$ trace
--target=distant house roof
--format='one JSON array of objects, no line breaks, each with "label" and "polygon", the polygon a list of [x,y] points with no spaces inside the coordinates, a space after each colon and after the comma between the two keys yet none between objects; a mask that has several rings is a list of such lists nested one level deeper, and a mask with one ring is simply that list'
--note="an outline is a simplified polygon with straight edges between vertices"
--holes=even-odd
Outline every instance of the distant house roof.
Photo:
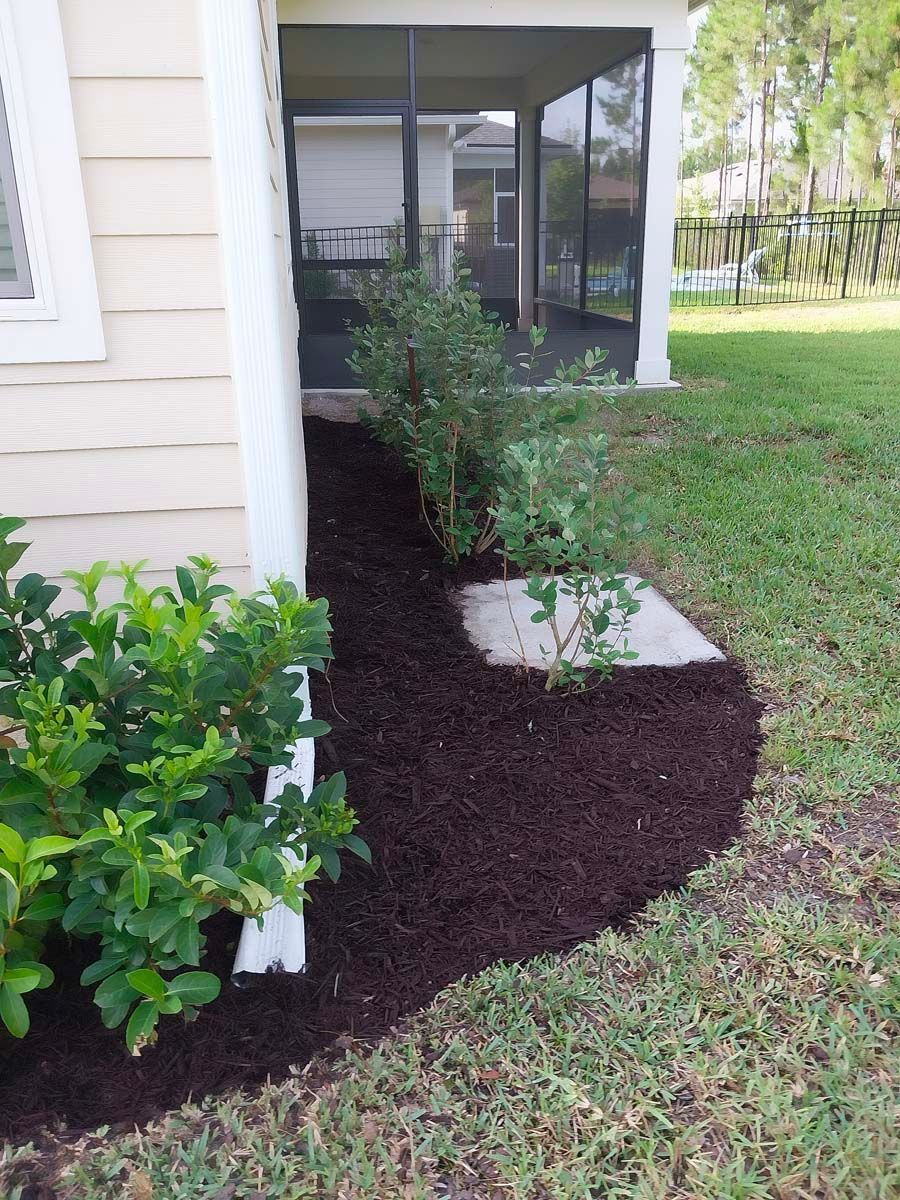
[{"label": "distant house roof", "polygon": [[[486,120],[456,140],[455,146],[461,149],[475,147],[496,148],[515,148],[515,128],[492,120]],[[563,149],[570,149],[567,143],[544,136],[541,140],[542,146]]]},{"label": "distant house roof", "polygon": [[626,180],[622,180],[602,175],[591,174],[589,193],[589,200],[594,201],[625,200],[631,199],[636,191],[636,186]]}]

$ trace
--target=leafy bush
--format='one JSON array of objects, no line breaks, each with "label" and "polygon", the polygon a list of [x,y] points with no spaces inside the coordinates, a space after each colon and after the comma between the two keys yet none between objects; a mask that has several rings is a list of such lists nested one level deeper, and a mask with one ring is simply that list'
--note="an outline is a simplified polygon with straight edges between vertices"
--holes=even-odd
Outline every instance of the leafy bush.
[{"label": "leafy bush", "polygon": [[352,333],[356,348],[350,362],[380,406],[378,416],[362,415],[378,437],[403,456],[416,475],[423,518],[450,561],[487,549],[497,539],[492,512],[496,500],[497,472],[503,448],[511,441],[584,419],[589,406],[610,401],[601,391],[616,383],[614,372],[599,373],[607,352],[597,349],[569,367],[560,366],[541,393],[532,385],[546,331],[532,328],[531,349],[518,373],[504,358],[505,327],[482,308],[479,296],[466,285],[470,273],[456,255],[449,285],[436,290],[426,270],[406,267],[401,250],[395,249],[386,276],[362,281],[362,297],[368,308],[369,323]]},{"label": "leafy bush", "polygon": [[[640,510],[633,490],[612,491],[608,486],[609,467],[607,438],[603,433],[571,438],[551,431],[510,445],[502,456],[494,517],[506,560],[518,567],[526,579],[526,595],[538,604],[531,621],[548,626],[553,645],[541,652],[551,657],[546,688],[581,681],[584,674],[573,665],[579,650],[587,655],[590,669],[607,675],[616,662],[637,657],[628,647],[626,633],[629,619],[641,606],[634,593],[649,585],[643,581],[632,588],[625,575],[628,542],[646,528],[648,518]],[[561,596],[574,601],[575,617],[561,618],[559,606]]]},{"label": "leafy bush", "polygon": [[[11,1035],[22,1038],[30,1026],[24,994],[51,985],[54,976],[41,960],[46,940],[60,931],[96,942],[99,956],[82,974],[82,984],[93,987],[104,1025],[114,1028],[127,1019],[126,1040],[134,1054],[153,1040],[160,1015],[182,1013],[189,1018],[219,994],[220,980],[200,967],[205,943],[202,925],[220,909],[259,919],[279,900],[298,913],[320,868],[336,879],[342,846],[368,859],[367,847],[353,832],[357,820],[345,801],[345,777],[338,773],[305,796],[295,784],[285,787],[277,807],[260,804],[248,782],[254,770],[289,763],[295,739],[328,731],[326,724],[302,719],[296,666],[321,669],[330,656],[327,601],[310,601],[282,578],[270,581],[268,592],[244,599],[215,581],[216,565],[202,557],[177,570],[177,587],[143,588],[134,569],[98,563],[85,573],[67,572],[84,601],[84,611],[55,614],[49,608],[61,591],[38,574],[27,574],[14,585],[8,575],[28,546],[8,539],[25,522],[9,517],[0,519],[0,715],[0,807],[0,1017]],[[111,576],[121,579],[122,600],[106,606],[98,602],[98,587]]]},{"label": "leafy bush", "polygon": [[455,258],[451,283],[445,289],[435,290],[425,269],[405,267],[396,250],[387,280],[369,284],[364,293],[370,316],[369,324],[353,332],[356,350],[350,361],[380,405],[379,416],[369,419],[376,436],[402,454],[416,475],[422,515],[450,561],[487,547],[493,539],[489,515],[490,463],[502,417],[502,402],[512,389],[511,372],[503,357],[504,328],[484,315],[478,295],[464,285],[469,272]]}]

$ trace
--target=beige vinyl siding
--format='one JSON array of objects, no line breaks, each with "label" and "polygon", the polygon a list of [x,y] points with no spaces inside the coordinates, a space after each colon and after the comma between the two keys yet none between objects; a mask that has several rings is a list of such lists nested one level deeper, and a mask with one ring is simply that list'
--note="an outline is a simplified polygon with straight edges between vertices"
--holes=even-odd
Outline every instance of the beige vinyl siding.
[{"label": "beige vinyl siding", "polygon": [[[12,512],[46,516],[101,512],[162,511],[170,509],[231,507],[241,500],[239,453],[236,445],[203,445],[54,451],[0,456],[0,477]],[[33,485],[36,476],[42,481],[38,492]]]},{"label": "beige vinyl siding", "polygon": [[[82,158],[139,158],[208,157],[210,153],[209,131],[205,110],[204,84],[202,79],[139,79],[78,78],[71,81],[72,98]],[[153,112],[153,121],[146,120],[148,112]]]},{"label": "beige vinyl siding", "polygon": [[250,581],[242,479],[217,231],[217,213],[197,0],[60,0],[76,127],[108,356],[103,362],[0,365],[0,510],[31,518],[24,534],[34,543],[17,570],[38,570],[55,579],[66,567],[84,568],[96,559],[147,561],[147,583],[162,583],[188,554],[208,552],[222,564],[224,580],[246,587]]},{"label": "beige vinyl siding", "polygon": [[217,222],[212,168],[209,159],[158,159],[103,158],[83,161],[83,172],[89,221],[93,235],[152,235],[216,234]]},{"label": "beige vinyl siding", "polygon": [[94,238],[94,258],[102,307],[106,312],[127,311],[170,310],[177,305],[180,312],[186,309],[221,309],[224,301],[218,242],[216,237],[188,235],[178,237],[112,236]]},{"label": "beige vinyl siding", "polygon": [[167,77],[202,78],[203,64],[198,15],[195,0],[103,0],[61,0],[60,5],[70,76],[74,78],[134,78],[153,79]]},{"label": "beige vinyl siding", "polygon": [[217,510],[216,519],[211,525],[208,510],[199,509],[168,512],[163,525],[156,512],[82,514],[62,517],[36,517],[30,522],[29,535],[39,547],[44,571],[50,576],[59,577],[69,568],[70,548],[73,538],[78,538],[91,562],[104,559],[115,565],[123,560],[145,561],[149,571],[166,571],[173,557],[181,561],[197,551],[199,545],[205,545],[205,551],[218,561],[236,561],[243,553],[245,536],[243,514],[240,508]]},{"label": "beige vinyl siding", "polygon": [[[29,384],[0,386],[0,450],[9,454],[54,450],[79,450],[136,446],[186,445],[237,442],[235,416],[229,393],[221,378],[210,377],[69,383],[65,387],[54,384]],[[84,411],[90,411],[92,420],[85,422]]]}]

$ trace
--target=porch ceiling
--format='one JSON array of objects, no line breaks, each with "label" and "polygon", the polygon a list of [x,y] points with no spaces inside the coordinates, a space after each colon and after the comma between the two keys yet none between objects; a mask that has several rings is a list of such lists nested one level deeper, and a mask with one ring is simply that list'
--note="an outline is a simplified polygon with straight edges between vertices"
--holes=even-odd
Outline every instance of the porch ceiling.
[{"label": "porch ceiling", "polygon": [[[645,31],[634,29],[558,29],[468,28],[416,29],[417,96],[419,109],[515,109],[542,104],[641,48]],[[372,98],[400,98],[406,94],[405,40],[398,30],[294,27],[283,30],[285,92],[288,97],[330,99],[345,96],[363,97],[368,91]]]}]

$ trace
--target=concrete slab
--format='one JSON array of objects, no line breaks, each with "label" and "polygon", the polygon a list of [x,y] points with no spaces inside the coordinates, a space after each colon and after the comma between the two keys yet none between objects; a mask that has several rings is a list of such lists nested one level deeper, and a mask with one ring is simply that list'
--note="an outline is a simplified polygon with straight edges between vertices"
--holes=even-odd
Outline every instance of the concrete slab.
[{"label": "concrete slab", "polygon": [[[538,605],[525,595],[525,582],[513,579],[508,584],[509,603],[503,581],[468,585],[458,594],[464,625],[472,641],[485,655],[488,663],[506,665],[521,664],[522,656],[516,626],[523,643],[528,666],[545,670],[550,663],[539,647],[552,643],[547,624],[532,624],[531,617]],[[627,666],[680,666],[691,662],[722,661],[725,655],[652,586],[639,593],[642,604],[641,611],[632,618],[628,635],[629,649],[637,652],[638,657],[621,664]],[[567,629],[575,621],[576,607],[571,598],[561,596],[559,606],[560,625]],[[585,665],[588,656],[580,654],[574,657],[575,665]],[[641,581],[638,577],[628,576],[632,587]],[[516,624],[509,613],[511,605]]]}]

